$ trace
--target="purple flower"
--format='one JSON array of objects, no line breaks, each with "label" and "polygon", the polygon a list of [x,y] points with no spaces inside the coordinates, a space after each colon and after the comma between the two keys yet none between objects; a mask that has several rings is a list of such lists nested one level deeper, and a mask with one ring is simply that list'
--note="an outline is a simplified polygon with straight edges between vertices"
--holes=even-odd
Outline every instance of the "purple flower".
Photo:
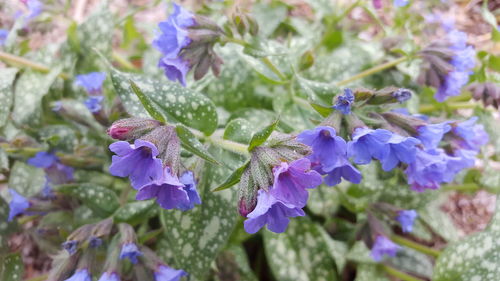
[{"label": "purple flower", "polygon": [[394,0],[393,2],[394,6],[398,7],[402,7],[407,5],[408,3],[409,5],[409,0]]},{"label": "purple flower", "polygon": [[428,124],[417,128],[418,135],[416,136],[422,143],[426,149],[431,149],[436,148],[443,137],[443,135],[451,130],[450,122],[446,121],[446,122],[435,124]]},{"label": "purple flower", "polygon": [[183,188],[187,193],[189,199],[189,203],[186,203],[182,201],[178,204],[177,208],[183,211],[185,211],[194,208],[195,204],[201,204],[201,200],[197,190],[196,187],[196,182],[193,173],[190,171],[185,171],[181,176],[179,180],[184,186]]},{"label": "purple flower", "polygon": [[27,0],[26,4],[28,8],[29,12],[29,13],[26,18],[28,20],[30,20],[36,17],[41,13],[43,8],[43,4],[40,1],[36,0]]},{"label": "purple flower", "polygon": [[100,111],[102,107],[101,104],[104,98],[103,96],[89,96],[84,102],[85,106],[89,109],[90,112],[95,113],[99,112]]},{"label": "purple flower", "polygon": [[387,143],[391,137],[392,137],[393,133],[387,130],[383,129],[377,129],[375,130],[364,127],[359,127],[361,128],[356,128],[352,136],[353,140],[348,143],[347,149],[349,157],[353,157],[353,162],[357,164],[367,164],[371,162],[372,157],[380,160],[386,158],[389,152],[389,147]]},{"label": "purple flower", "polygon": [[78,241],[74,240],[68,240],[70,241],[66,241],[61,245],[63,249],[64,249],[71,255],[72,255],[77,252],[78,246]]},{"label": "purple flower", "polygon": [[453,127],[452,132],[463,140],[459,142],[459,146],[463,148],[475,151],[479,151],[483,145],[487,144],[489,140],[489,136],[485,130],[483,124],[475,124],[478,118],[474,116],[468,120],[463,122],[458,123],[457,125]]},{"label": "purple flower", "polygon": [[191,204],[190,199],[183,183],[180,182],[176,175],[172,175],[170,168],[167,166],[164,170],[161,177],[141,187],[138,192],[136,196],[136,200],[145,200],[149,199],[156,198],[157,202],[162,208],[166,209],[170,209],[177,208],[180,206],[186,206]]},{"label": "purple flower", "polygon": [[338,96],[336,103],[333,107],[334,109],[338,110],[343,114],[350,114],[351,112],[351,107],[352,103],[354,103],[355,98],[351,89],[347,88],[345,89],[344,90],[344,95],[342,95]]},{"label": "purple flower", "polygon": [[446,75],[443,82],[438,89],[435,95],[436,100],[442,102],[451,96],[458,96],[461,92],[461,88],[467,84],[470,76],[475,65],[475,59],[476,53],[473,47],[466,44],[467,38],[466,34],[457,30],[451,30],[447,37],[450,44],[450,48],[454,53],[454,54],[450,62],[454,69]]},{"label": "purple flower", "polygon": [[128,258],[133,264],[136,264],[138,261],[138,257],[141,256],[142,256],[142,254],[135,243],[127,243],[123,245],[122,246],[120,254],[120,259]]},{"label": "purple flower", "polygon": [[410,90],[403,88],[401,88],[392,93],[393,98],[394,98],[400,103],[402,103],[408,100],[412,97],[412,94]]},{"label": "purple flower", "polygon": [[273,168],[274,180],[273,186],[270,189],[270,194],[278,200],[297,207],[301,208],[306,205],[308,198],[308,193],[306,189],[314,188],[321,184],[322,178],[320,174],[314,170],[310,170],[311,164],[307,158],[303,158],[290,163],[282,162],[280,165]]},{"label": "purple flower", "polygon": [[154,273],[155,279],[155,281],[178,281],[183,277],[188,275],[185,271],[181,270],[178,270],[174,269],[162,264],[159,264]]},{"label": "purple flower", "polygon": [[402,229],[405,233],[411,232],[414,224],[415,219],[419,216],[415,210],[402,210],[400,211],[399,211],[397,216],[396,219],[400,224]]},{"label": "purple flower", "polygon": [[372,3],[375,9],[381,9],[383,7],[382,0],[372,0]]},{"label": "purple flower", "polygon": [[297,136],[297,140],[311,147],[313,151],[307,158],[315,165],[320,165],[322,170],[329,171],[333,169],[339,158],[345,158],[347,151],[347,145],[344,139],[339,136],[336,136],[336,132],[334,128],[326,126],[319,126],[312,130],[305,130]]},{"label": "purple flower", "polygon": [[46,177],[51,184],[63,184],[71,182],[74,178],[73,174],[75,170],[71,167],[65,165],[58,162],[55,162],[55,163],[47,168],[45,168],[46,176]]},{"label": "purple flower", "polygon": [[53,192],[52,187],[50,183],[50,181],[46,174],[46,179],[45,184],[41,192],[42,197],[47,199],[51,199],[56,197],[55,196]]},{"label": "purple flower", "polygon": [[161,160],[156,158],[159,154],[158,150],[154,144],[150,142],[138,139],[134,141],[134,145],[130,145],[128,142],[122,141],[115,142],[109,146],[109,149],[117,155],[112,157],[112,163],[109,170],[112,175],[120,177],[129,177],[132,185],[136,190],[147,184],[162,177],[162,164]]},{"label": "purple flower", "polygon": [[453,156],[448,155],[441,149],[437,149],[443,156],[444,160],[446,163],[446,171],[443,178],[443,182],[448,182],[446,183],[452,182],[456,175],[458,173],[464,169],[474,166],[477,152],[469,150],[461,149],[455,151]]},{"label": "purple flower", "polygon": [[437,150],[429,150],[425,151],[417,148],[416,154],[416,158],[414,162],[410,163],[405,171],[408,179],[408,184],[410,184],[412,189],[419,192],[423,191],[426,189],[437,189],[440,187],[440,183],[444,181],[447,171],[447,160],[446,155]]},{"label": "purple flower", "polygon": [[326,172],[321,169],[316,170],[321,174],[325,174],[327,175],[324,180],[325,184],[329,186],[334,186],[340,183],[342,178],[356,184],[358,184],[361,182],[362,178],[360,171],[353,166],[346,157],[342,158],[339,158],[335,166],[331,171]]},{"label": "purple flower", "polygon": [[281,233],[285,231],[288,225],[290,217],[304,216],[305,214],[302,209],[293,204],[283,202],[274,197],[272,194],[260,189],[257,196],[257,204],[254,210],[247,215],[247,219],[244,223],[244,227],[246,232],[251,234],[255,233],[266,224],[269,230],[276,233]]},{"label": "purple flower", "polygon": [[404,137],[400,135],[393,133],[387,144],[389,151],[386,156],[379,161],[382,163],[382,167],[384,171],[389,171],[394,168],[401,162],[408,164],[415,161],[416,145],[420,143],[418,139],[411,137]]},{"label": "purple flower", "polygon": [[101,246],[103,241],[99,238],[94,236],[91,236],[89,239],[89,247],[94,248],[100,247]]},{"label": "purple flower", "polygon": [[4,45],[9,33],[9,31],[5,29],[0,29],[0,46]]},{"label": "purple flower", "polygon": [[183,60],[183,59],[178,57],[174,58],[162,57],[159,62],[157,66],[163,69],[165,74],[169,80],[174,81],[179,81],[184,87],[186,84],[186,76],[190,69],[190,66],[188,62]]},{"label": "purple flower", "polygon": [[50,152],[40,151],[41,152],[37,152],[35,156],[27,160],[27,163],[33,166],[40,168],[47,168],[51,166],[58,161],[58,159],[56,155]]},{"label": "purple flower", "polygon": [[153,42],[153,46],[159,50],[162,54],[162,57],[157,65],[164,70],[165,74],[169,80],[174,81],[178,80],[181,84],[185,86],[186,75],[191,67],[188,61],[183,59],[180,54],[182,48],[186,47],[191,43],[191,39],[188,36],[187,28],[196,24],[193,13],[192,14],[175,3],[173,6],[174,10],[167,20],[159,23],[159,28],[161,33],[157,36]]},{"label": "purple flower", "polygon": [[106,272],[102,274],[98,281],[120,281],[120,276],[115,272]]},{"label": "purple flower", "polygon": [[52,106],[51,110],[55,112],[59,112],[62,108],[62,102],[60,101],[55,101],[52,105]]},{"label": "purple flower", "polygon": [[89,273],[88,269],[79,269],[69,278],[64,281],[92,281],[92,278]]},{"label": "purple flower", "polygon": [[78,75],[76,77],[75,85],[83,87],[90,94],[100,94],[102,91],[102,87],[103,83],[106,78],[106,73],[100,72],[92,72],[90,73]]},{"label": "purple flower", "polygon": [[23,213],[26,209],[30,207],[30,202],[23,196],[18,193],[13,189],[9,189],[9,192],[11,196],[11,200],[9,204],[9,212],[8,221],[12,221],[14,217],[18,215]]},{"label": "purple flower", "polygon": [[384,236],[380,235],[378,235],[373,246],[371,250],[371,256],[376,262],[380,262],[383,258],[386,254],[386,256],[395,257],[397,253],[401,248],[400,246],[394,243],[389,239]]}]

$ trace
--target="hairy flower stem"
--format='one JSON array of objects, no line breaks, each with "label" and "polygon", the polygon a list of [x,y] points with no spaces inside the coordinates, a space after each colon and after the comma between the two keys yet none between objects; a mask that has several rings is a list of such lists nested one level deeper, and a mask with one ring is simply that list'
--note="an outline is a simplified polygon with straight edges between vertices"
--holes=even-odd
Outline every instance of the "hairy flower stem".
[{"label": "hairy flower stem", "polygon": [[397,277],[397,279],[405,281],[423,281],[423,279],[420,279],[410,275],[404,272],[398,270],[392,267],[385,265],[381,265],[381,266],[385,272],[392,276]]},{"label": "hairy flower stem", "polygon": [[[51,71],[50,70],[49,68],[43,65],[36,62],[31,61],[22,57],[14,55],[0,51],[0,60],[4,60],[7,64],[11,65],[20,66],[24,66],[43,73],[47,73]],[[69,79],[69,75],[60,72],[59,77],[66,80]]]},{"label": "hairy flower stem", "polygon": [[480,186],[474,183],[464,183],[466,184],[454,185],[449,185],[443,186],[442,190],[450,191],[467,192],[474,192],[480,190],[481,188]]},{"label": "hairy flower stem", "polygon": [[214,145],[219,147],[242,155],[249,156],[248,147],[248,146],[243,144],[224,139],[220,136],[216,136],[217,132],[210,136],[206,136],[201,132],[191,128],[191,132],[199,139],[204,140]]},{"label": "hairy flower stem", "polygon": [[389,238],[396,243],[407,247],[428,255],[432,256],[436,258],[440,255],[440,251],[420,244],[402,237],[397,235],[393,235]]}]

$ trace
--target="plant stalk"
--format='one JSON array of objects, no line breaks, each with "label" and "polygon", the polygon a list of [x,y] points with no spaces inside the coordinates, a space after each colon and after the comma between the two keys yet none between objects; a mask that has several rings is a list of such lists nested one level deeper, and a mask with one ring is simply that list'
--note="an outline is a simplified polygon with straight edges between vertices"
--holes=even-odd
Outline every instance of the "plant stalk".
[{"label": "plant stalk", "polygon": [[428,255],[432,256],[436,258],[440,255],[440,251],[420,244],[402,237],[397,235],[393,235],[389,238],[396,243],[407,247]]},{"label": "plant stalk", "polygon": [[399,280],[408,281],[423,281],[423,280],[410,275],[404,272],[398,270],[392,267],[385,265],[381,265],[384,270],[388,274],[398,278]]},{"label": "plant stalk", "polygon": [[385,70],[405,61],[409,60],[410,58],[409,56],[406,56],[378,65],[359,73],[344,80],[334,83],[337,86],[343,86],[348,84],[354,81],[365,77],[381,71]]},{"label": "plant stalk", "polygon": [[[24,66],[43,73],[47,73],[51,71],[50,70],[49,68],[43,65],[36,62],[34,62],[25,58],[11,54],[0,51],[0,60],[4,60],[7,64],[11,65],[20,66]],[[69,79],[69,75],[64,73],[60,73],[58,76],[61,78],[66,80]]]}]

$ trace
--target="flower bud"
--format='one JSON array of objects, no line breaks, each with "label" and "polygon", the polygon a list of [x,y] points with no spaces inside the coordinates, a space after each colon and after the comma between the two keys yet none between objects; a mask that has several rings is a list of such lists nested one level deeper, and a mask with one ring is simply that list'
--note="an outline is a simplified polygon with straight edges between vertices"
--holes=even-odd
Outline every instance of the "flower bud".
[{"label": "flower bud", "polygon": [[426,122],[418,118],[398,113],[394,112],[384,112],[386,113],[382,113],[382,115],[389,123],[393,125],[401,128],[408,132],[411,136],[417,134],[417,128],[421,126],[426,125]]},{"label": "flower bud", "polygon": [[108,135],[114,139],[123,140],[133,140],[139,138],[147,133],[152,130],[160,126],[161,122],[153,119],[141,118],[126,118],[114,122],[111,127],[109,127],[107,131]]},{"label": "flower bud", "polygon": [[473,98],[478,101],[482,101],[485,106],[491,105],[497,109],[500,107],[500,84],[491,82],[484,83],[474,83],[468,86],[467,89],[472,92]]},{"label": "flower bud", "polygon": [[256,196],[251,200],[249,201],[243,198],[240,199],[239,204],[239,212],[241,216],[245,217],[254,210],[257,203]]},{"label": "flower bud", "polygon": [[383,89],[376,91],[373,96],[369,99],[367,103],[372,105],[376,105],[399,102],[400,103],[404,102],[411,98],[412,94],[411,90],[400,88],[392,87],[388,87]]}]

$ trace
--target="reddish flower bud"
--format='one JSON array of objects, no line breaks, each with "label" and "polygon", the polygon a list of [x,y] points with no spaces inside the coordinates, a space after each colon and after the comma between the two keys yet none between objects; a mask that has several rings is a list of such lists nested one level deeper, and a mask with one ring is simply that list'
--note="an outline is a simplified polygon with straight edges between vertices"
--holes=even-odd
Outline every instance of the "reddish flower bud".
[{"label": "reddish flower bud", "polygon": [[243,198],[241,198],[239,202],[239,212],[241,216],[245,217],[254,210],[257,203],[257,201],[255,200],[250,200],[250,202],[248,202]]},{"label": "reddish flower bud", "polygon": [[159,127],[161,124],[161,122],[152,119],[138,118],[128,118],[126,119],[122,119],[115,122],[112,125],[107,131],[108,135],[114,139],[123,140],[131,140],[136,139],[142,136],[155,128]]}]

